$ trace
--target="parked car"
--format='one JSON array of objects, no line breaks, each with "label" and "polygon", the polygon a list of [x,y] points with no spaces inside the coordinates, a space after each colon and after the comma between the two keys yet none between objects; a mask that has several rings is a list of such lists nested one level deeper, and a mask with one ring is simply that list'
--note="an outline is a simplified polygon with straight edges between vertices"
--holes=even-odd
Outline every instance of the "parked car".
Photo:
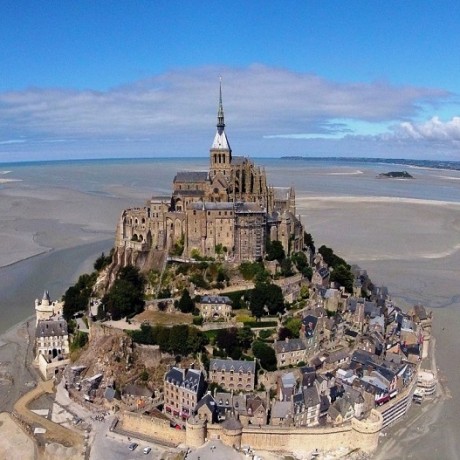
[{"label": "parked car", "polygon": [[128,447],[129,450],[134,451],[138,446],[138,444],[136,443],[131,443]]},{"label": "parked car", "polygon": [[151,447],[145,447],[143,451],[145,455],[146,454],[149,454],[151,450]]}]

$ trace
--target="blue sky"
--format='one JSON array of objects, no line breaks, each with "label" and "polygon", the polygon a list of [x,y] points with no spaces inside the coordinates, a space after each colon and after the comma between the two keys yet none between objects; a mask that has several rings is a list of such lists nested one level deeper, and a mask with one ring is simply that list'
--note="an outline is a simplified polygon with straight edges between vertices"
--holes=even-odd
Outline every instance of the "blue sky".
[{"label": "blue sky", "polygon": [[226,130],[235,154],[257,156],[302,155],[309,156],[358,156],[460,160],[460,67],[458,60],[460,37],[460,7],[457,2],[444,0],[280,1],[82,1],[16,1],[0,2],[0,161],[112,157],[207,156],[215,130],[219,79],[222,75]]}]

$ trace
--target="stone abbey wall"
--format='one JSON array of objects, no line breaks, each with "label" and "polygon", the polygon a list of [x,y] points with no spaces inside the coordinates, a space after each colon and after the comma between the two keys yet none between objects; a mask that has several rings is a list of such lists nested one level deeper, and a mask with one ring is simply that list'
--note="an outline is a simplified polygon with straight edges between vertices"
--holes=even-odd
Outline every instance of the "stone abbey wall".
[{"label": "stone abbey wall", "polygon": [[169,445],[173,444],[177,445],[184,443],[190,447],[195,448],[199,447],[208,439],[219,439],[226,444],[234,447],[250,446],[254,449],[267,450],[274,452],[301,452],[308,453],[315,449],[326,451],[343,446],[351,450],[358,449],[366,453],[372,453],[377,448],[383,418],[378,411],[372,410],[370,416],[364,420],[352,419],[352,422],[340,427],[314,428],[303,428],[264,426],[252,426],[236,429],[227,429],[221,424],[208,424],[199,420],[190,420],[187,424],[187,430],[177,430],[169,427],[169,421],[152,417],[125,412],[122,416],[120,421],[122,430],[140,434]]}]

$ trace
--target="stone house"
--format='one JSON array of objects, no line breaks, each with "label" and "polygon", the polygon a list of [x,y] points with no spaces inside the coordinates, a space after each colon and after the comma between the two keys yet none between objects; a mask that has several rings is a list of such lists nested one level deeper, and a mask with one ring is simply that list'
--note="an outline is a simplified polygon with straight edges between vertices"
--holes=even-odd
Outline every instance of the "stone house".
[{"label": "stone house", "polygon": [[69,338],[68,334],[67,323],[63,318],[59,320],[42,320],[37,323],[35,334],[35,348],[36,356],[42,355],[49,362],[55,359],[64,359],[69,357]]},{"label": "stone house", "polygon": [[206,388],[205,376],[201,370],[173,367],[165,374],[164,383],[164,411],[173,415],[178,416],[185,420],[194,413],[196,406],[203,395]]},{"label": "stone house", "polygon": [[293,399],[294,407],[294,422],[296,426],[313,426],[318,425],[320,412],[320,398],[316,386],[302,388],[302,391],[296,394]]},{"label": "stone house", "polygon": [[282,374],[277,377],[277,390],[276,390],[278,401],[287,401],[291,400],[296,392],[297,383],[294,373],[290,372]]},{"label": "stone house", "polygon": [[232,308],[232,303],[231,299],[227,296],[219,296],[205,295],[201,297],[198,308],[199,309],[204,321],[217,321],[222,320],[227,321],[231,318]]},{"label": "stone house", "polygon": [[277,426],[292,426],[294,422],[293,416],[294,412],[294,408],[293,399],[286,401],[281,401],[275,400],[272,405],[271,410],[270,425]]},{"label": "stone house", "polygon": [[286,338],[285,340],[275,341],[273,346],[275,351],[277,362],[278,368],[291,365],[296,366],[300,362],[305,362],[307,358],[307,348],[304,342],[300,339],[294,339]]},{"label": "stone house", "polygon": [[218,409],[217,404],[213,396],[209,392],[203,396],[197,404],[195,408],[195,413],[198,417],[199,420],[205,420],[209,423],[213,423],[217,422],[218,418]]},{"label": "stone house", "polygon": [[208,379],[211,383],[215,383],[228,390],[247,391],[253,391],[255,386],[256,361],[233,360],[229,358],[225,359],[211,359],[209,369]]},{"label": "stone house", "polygon": [[306,347],[306,355],[308,356],[318,351],[319,347],[319,336],[318,319],[315,315],[307,314],[302,320],[301,326],[300,337],[304,343]]}]

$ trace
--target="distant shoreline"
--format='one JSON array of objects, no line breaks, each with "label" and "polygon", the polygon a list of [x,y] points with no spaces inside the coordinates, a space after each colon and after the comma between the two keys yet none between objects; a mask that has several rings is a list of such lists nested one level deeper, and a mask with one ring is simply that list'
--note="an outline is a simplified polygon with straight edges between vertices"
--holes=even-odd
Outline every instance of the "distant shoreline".
[{"label": "distant shoreline", "polygon": [[450,161],[428,160],[407,159],[389,158],[356,157],[316,157],[294,156],[283,156],[279,158],[282,160],[317,161],[332,162],[342,161],[352,163],[372,163],[393,165],[408,166],[416,168],[451,170],[460,170],[460,161]]},{"label": "distant shoreline", "polygon": [[[317,156],[287,155],[269,157],[259,156],[253,156],[253,158],[269,160],[288,160],[312,162],[317,161],[329,162],[362,163],[369,163],[395,165],[402,165],[416,168],[431,169],[454,170],[460,170],[460,161],[439,160],[417,159],[366,157],[347,157],[327,156],[323,157]],[[0,167],[8,167],[50,165],[54,164],[58,165],[69,164],[80,164],[96,162],[107,162],[109,163],[131,161],[132,162],[155,161],[177,161],[181,159],[205,161],[209,158],[206,154],[201,156],[179,157],[172,158],[163,156],[141,157],[112,157],[90,158],[83,158],[59,160],[54,159],[46,160],[33,160],[13,161],[0,162]]]}]

